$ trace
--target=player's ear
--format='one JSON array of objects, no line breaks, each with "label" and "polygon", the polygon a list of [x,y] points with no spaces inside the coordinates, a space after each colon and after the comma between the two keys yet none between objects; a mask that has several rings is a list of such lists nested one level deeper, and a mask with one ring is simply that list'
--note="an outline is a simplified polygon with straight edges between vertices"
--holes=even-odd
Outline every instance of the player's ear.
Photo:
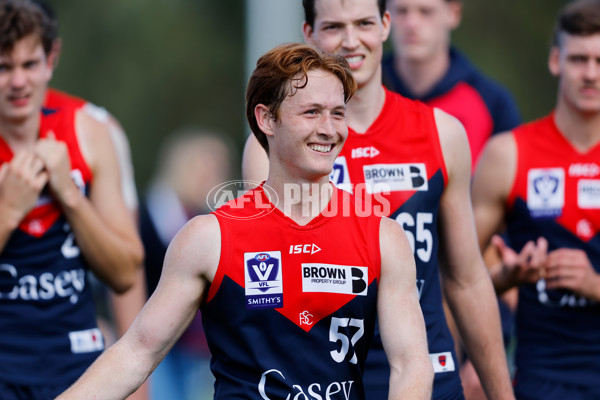
[{"label": "player's ear", "polygon": [[462,18],[462,12],[463,8],[462,1],[454,0],[447,2],[450,12],[449,17],[449,21],[450,29],[456,29],[460,25]]},{"label": "player's ear", "polygon": [[391,27],[391,16],[390,12],[387,10],[383,13],[382,20],[382,28],[383,26],[382,33],[382,42],[385,42],[388,38],[390,33]]},{"label": "player's ear", "polygon": [[53,63],[55,68],[59,65],[58,64],[60,57],[62,46],[62,39],[60,38],[56,38],[53,42],[52,44],[51,55]]},{"label": "player's ear", "polygon": [[548,63],[548,67],[552,75],[556,77],[559,76],[560,72],[560,48],[557,46],[553,46],[550,51],[549,56]]},{"label": "player's ear", "polygon": [[267,135],[273,135],[273,124],[275,121],[274,117],[269,108],[263,104],[258,104],[254,110],[255,118],[259,129]]},{"label": "player's ear", "polygon": [[306,21],[304,21],[302,27],[303,34],[305,42],[314,46],[315,45],[313,37],[314,31],[313,27],[309,25]]}]

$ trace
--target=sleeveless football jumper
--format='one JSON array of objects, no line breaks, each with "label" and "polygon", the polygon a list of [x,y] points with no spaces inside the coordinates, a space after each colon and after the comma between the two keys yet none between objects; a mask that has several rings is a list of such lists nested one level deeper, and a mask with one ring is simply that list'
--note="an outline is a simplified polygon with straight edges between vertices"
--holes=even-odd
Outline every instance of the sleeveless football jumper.
[{"label": "sleeveless football jumper", "polygon": [[221,258],[202,311],[206,336],[212,355],[211,368],[216,378],[214,399],[364,399],[362,376],[365,357],[373,334],[376,315],[377,285],[380,275],[379,229],[381,218],[363,213],[350,194],[336,188],[327,209],[305,226],[300,226],[271,204],[262,185],[215,211],[221,231]]},{"label": "sleeveless football jumper", "polygon": [[[24,385],[69,385],[83,373],[104,348],[102,335],[96,325],[96,315],[91,289],[86,280],[87,265],[76,243],[69,225],[59,206],[45,187],[35,206],[12,234],[0,256],[0,358],[0,381]],[[42,138],[53,132],[57,140],[67,143],[71,166],[71,177],[85,194],[92,180],[92,172],[86,164],[80,151],[75,130],[75,107],[42,108],[40,132]],[[13,153],[6,143],[0,138],[0,162],[5,163],[12,159]]]},{"label": "sleeveless football jumper", "polygon": [[[348,138],[335,164],[331,179],[338,187],[352,191],[360,198],[365,198],[386,215],[400,223],[406,232],[414,253],[417,269],[417,287],[426,325],[429,350],[435,373],[433,399],[460,398],[462,391],[455,359],[453,339],[447,326],[442,305],[438,266],[438,215],[441,197],[447,181],[447,174],[432,108],[420,102],[407,99],[386,89],[386,99],[381,113],[365,133],[357,133],[350,128]],[[386,399],[388,394],[389,366],[377,331],[367,359],[364,377],[368,400]]]},{"label": "sleeveless football jumper", "polygon": [[[554,113],[542,118],[513,130],[517,148],[517,167],[515,180],[508,201],[509,211],[507,225],[511,245],[517,252],[530,240],[543,236],[548,240],[550,251],[560,248],[584,249],[597,274],[600,269],[600,143],[584,153],[577,150],[563,136],[554,122]],[[600,367],[600,308],[597,302],[581,297],[568,290],[548,290],[543,279],[535,284],[520,286],[517,314],[517,336],[518,342],[516,356],[517,375],[522,373],[556,382],[596,387],[600,393],[599,371]]]}]

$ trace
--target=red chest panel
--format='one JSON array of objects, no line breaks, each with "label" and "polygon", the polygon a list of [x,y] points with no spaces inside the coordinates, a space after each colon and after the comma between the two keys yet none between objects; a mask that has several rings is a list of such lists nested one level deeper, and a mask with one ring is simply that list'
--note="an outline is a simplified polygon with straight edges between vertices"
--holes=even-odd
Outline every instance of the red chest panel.
[{"label": "red chest panel", "polygon": [[[246,219],[246,213],[255,211],[254,196],[262,198],[261,203],[268,203],[261,190],[254,190],[245,195],[251,201],[245,201],[244,210],[222,209],[216,212],[220,224],[222,241],[221,260],[209,293],[208,302],[215,296],[224,277],[228,277],[245,289],[245,308],[249,310],[269,308],[274,309],[307,332],[320,320],[330,315],[357,297],[366,295],[372,282],[379,279],[380,269],[379,240],[379,217],[358,217],[352,210],[347,213],[341,211],[332,216],[319,215],[309,225],[299,226],[277,209],[259,218]],[[331,202],[337,202],[338,207],[355,206],[348,193],[337,190]]]},{"label": "red chest panel", "polygon": [[517,197],[526,203],[528,211],[532,218],[552,218],[559,224],[585,242],[595,236],[600,229],[600,143],[585,152],[581,152],[574,148],[558,129],[552,115],[513,130],[518,150],[517,172],[513,189],[509,197],[509,206],[513,206]]}]

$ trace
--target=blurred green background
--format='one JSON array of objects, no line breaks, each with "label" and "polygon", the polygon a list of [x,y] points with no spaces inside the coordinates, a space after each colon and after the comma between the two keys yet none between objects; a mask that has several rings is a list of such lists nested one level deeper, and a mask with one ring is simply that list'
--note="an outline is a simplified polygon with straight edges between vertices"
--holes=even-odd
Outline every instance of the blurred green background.
[{"label": "blurred green background", "polygon": [[[63,49],[61,60],[51,85],[89,100],[106,108],[117,117],[124,126],[130,140],[138,189],[145,188],[152,174],[159,145],[166,135],[184,126],[195,125],[215,129],[229,135],[238,146],[239,156],[247,131],[244,115],[246,14],[247,2],[260,2],[264,0],[49,0],[59,17]],[[453,37],[453,42],[465,52],[475,64],[509,89],[515,97],[525,120],[536,118],[549,112],[554,104],[556,83],[547,70],[546,63],[554,17],[565,0],[509,0],[500,2],[464,0],[464,21]]]}]

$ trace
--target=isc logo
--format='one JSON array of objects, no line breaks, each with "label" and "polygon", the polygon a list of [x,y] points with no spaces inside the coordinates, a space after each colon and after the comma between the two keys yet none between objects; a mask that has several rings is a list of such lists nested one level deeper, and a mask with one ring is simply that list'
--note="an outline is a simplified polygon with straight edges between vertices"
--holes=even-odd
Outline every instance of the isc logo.
[{"label": "isc logo", "polygon": [[321,250],[318,246],[313,243],[312,244],[308,244],[290,245],[289,254],[311,254],[311,255]]},{"label": "isc logo", "polygon": [[580,163],[578,164],[571,164],[568,171],[570,176],[577,177],[590,177],[588,178],[596,177],[600,172],[600,168],[597,164],[593,163],[588,163],[584,164]]},{"label": "isc logo", "polygon": [[372,146],[368,146],[370,147],[361,147],[353,149],[352,150],[351,156],[353,159],[358,158],[372,158],[380,154],[379,150]]}]

